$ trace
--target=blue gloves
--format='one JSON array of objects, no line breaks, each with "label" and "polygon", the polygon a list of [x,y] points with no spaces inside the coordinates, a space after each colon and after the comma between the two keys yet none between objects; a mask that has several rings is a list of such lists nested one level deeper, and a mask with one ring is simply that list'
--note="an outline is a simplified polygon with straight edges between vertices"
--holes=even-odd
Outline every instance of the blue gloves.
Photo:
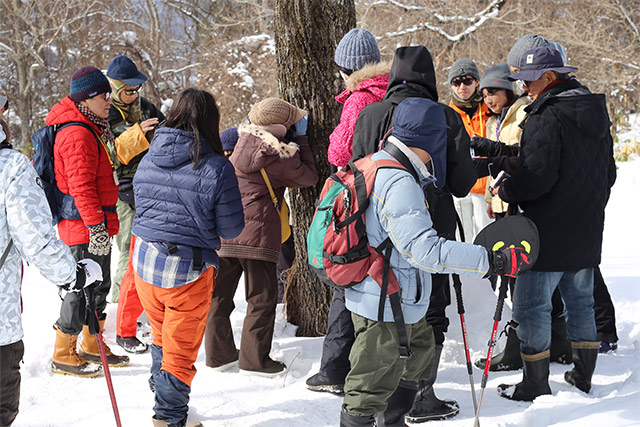
[{"label": "blue gloves", "polygon": [[306,135],[307,131],[308,121],[308,114],[301,119],[296,122],[292,127],[293,135],[293,137]]}]

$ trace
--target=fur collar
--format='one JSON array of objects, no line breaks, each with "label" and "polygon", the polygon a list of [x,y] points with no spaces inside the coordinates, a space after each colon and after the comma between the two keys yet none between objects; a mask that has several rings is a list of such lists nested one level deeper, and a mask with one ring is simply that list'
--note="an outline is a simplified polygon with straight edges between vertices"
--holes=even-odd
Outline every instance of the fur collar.
[{"label": "fur collar", "polygon": [[377,76],[382,75],[388,75],[390,71],[391,67],[391,62],[380,62],[375,64],[369,64],[359,70],[352,73],[348,80],[346,82],[346,89],[352,92],[356,91],[359,85],[365,81]]},{"label": "fur collar", "polygon": [[286,143],[288,142],[278,139],[286,135],[286,128],[281,125],[260,126],[251,124],[244,124],[239,127],[238,133],[248,133],[263,141],[263,143],[275,150],[281,158],[291,158],[299,151],[299,145],[293,142]]}]

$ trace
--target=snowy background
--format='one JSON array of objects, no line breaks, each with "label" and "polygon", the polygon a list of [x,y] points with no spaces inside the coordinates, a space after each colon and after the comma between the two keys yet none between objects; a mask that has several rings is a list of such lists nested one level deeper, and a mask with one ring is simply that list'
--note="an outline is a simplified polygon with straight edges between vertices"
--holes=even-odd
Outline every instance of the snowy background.
[{"label": "snowy background", "polygon": [[[552,363],[550,370],[551,396],[542,396],[532,403],[511,402],[498,396],[496,388],[499,383],[520,382],[522,372],[490,373],[481,413],[481,424],[485,426],[609,426],[640,426],[640,320],[640,229],[637,218],[640,207],[640,159],[636,158],[619,164],[618,177],[607,208],[601,269],[615,305],[619,344],[616,353],[599,356],[590,395],[585,395],[564,382],[563,374],[569,367]],[[196,364],[198,371],[192,385],[189,421],[202,421],[205,426],[338,426],[342,397],[309,391],[305,387],[305,379],[318,371],[323,338],[301,338],[295,336],[295,327],[284,320],[279,305],[271,356],[286,363],[290,368],[286,374],[270,379],[242,376],[236,367],[222,373],[213,372],[205,366],[203,346]],[[23,284],[25,344],[20,410],[14,426],[114,426],[115,422],[104,374],[90,380],[52,374],[48,366],[56,336],[52,326],[58,316],[60,304],[56,287],[43,278],[34,266],[26,266]],[[474,415],[458,317],[454,301],[447,312],[451,321],[435,388],[438,397],[458,400],[461,414],[450,420],[425,424],[429,426],[472,426]],[[150,352],[131,356],[130,366],[110,369],[123,426],[151,425],[153,398],[147,383],[151,361]],[[471,354],[474,360],[486,354],[496,299],[487,281],[462,279]],[[235,299],[236,309],[232,316],[238,346],[246,305],[241,285]],[[115,303],[107,306],[106,341],[117,354],[125,353],[115,342]],[[620,143],[640,137],[640,119],[634,115],[630,118],[631,130],[620,135]],[[478,391],[482,372],[474,367],[474,378]],[[500,330],[511,313],[506,305]],[[116,266],[117,250],[114,245],[113,272]],[[505,344],[501,338],[496,353]]]}]

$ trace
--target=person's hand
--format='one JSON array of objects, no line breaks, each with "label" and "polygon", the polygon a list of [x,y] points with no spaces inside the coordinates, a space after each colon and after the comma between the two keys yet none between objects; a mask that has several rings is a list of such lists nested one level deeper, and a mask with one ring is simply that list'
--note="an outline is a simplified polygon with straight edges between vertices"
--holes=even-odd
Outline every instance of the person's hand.
[{"label": "person's hand", "polygon": [[140,123],[140,126],[143,132],[145,133],[151,130],[153,130],[158,123],[158,118],[152,118],[145,120]]},{"label": "person's hand", "polygon": [[99,256],[104,256],[109,254],[110,248],[110,244],[109,235],[104,221],[97,225],[88,227],[89,231],[89,242],[88,249],[89,253]]},{"label": "person's hand", "polygon": [[474,150],[476,156],[488,157],[493,155],[492,153],[494,150],[494,144],[497,144],[497,142],[483,137],[477,136],[473,136],[470,140],[470,145]]},{"label": "person's hand", "polygon": [[77,262],[76,279],[72,282],[59,287],[63,289],[63,290],[73,292],[78,292],[86,287],[103,280],[102,270],[99,264],[93,260],[88,258],[85,258]]},{"label": "person's hand", "polygon": [[492,208],[492,205],[489,203],[486,211],[489,218],[491,219],[495,219],[495,214]]},{"label": "person's hand", "polygon": [[523,267],[530,264],[528,255],[524,248],[520,247],[506,247],[496,251],[488,251],[489,257],[490,270],[487,274],[487,277],[493,275],[507,276],[515,278],[520,272]]},{"label": "person's hand", "polygon": [[295,123],[293,124],[292,128],[294,137],[306,135],[307,131],[308,121],[308,114],[302,118]]}]

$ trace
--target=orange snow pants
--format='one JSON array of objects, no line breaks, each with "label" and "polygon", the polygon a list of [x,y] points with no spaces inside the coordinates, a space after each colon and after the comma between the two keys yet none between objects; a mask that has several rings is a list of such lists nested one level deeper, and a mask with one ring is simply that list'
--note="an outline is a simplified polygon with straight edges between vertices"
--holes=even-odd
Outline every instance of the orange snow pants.
[{"label": "orange snow pants", "polygon": [[203,338],[215,284],[215,267],[209,267],[196,281],[174,288],[163,288],[152,285],[142,280],[139,275],[134,272],[135,281],[139,296],[150,323],[153,335],[153,344],[162,347],[162,361],[161,370],[167,371],[190,387],[196,372],[195,363]]},{"label": "orange snow pants", "polygon": [[132,258],[135,240],[135,236],[132,236],[129,254],[128,267],[121,281],[116,318],[116,335],[123,337],[131,337],[136,336],[137,326],[137,320],[143,312],[143,308],[138,295],[134,278],[134,272],[132,264]]}]

